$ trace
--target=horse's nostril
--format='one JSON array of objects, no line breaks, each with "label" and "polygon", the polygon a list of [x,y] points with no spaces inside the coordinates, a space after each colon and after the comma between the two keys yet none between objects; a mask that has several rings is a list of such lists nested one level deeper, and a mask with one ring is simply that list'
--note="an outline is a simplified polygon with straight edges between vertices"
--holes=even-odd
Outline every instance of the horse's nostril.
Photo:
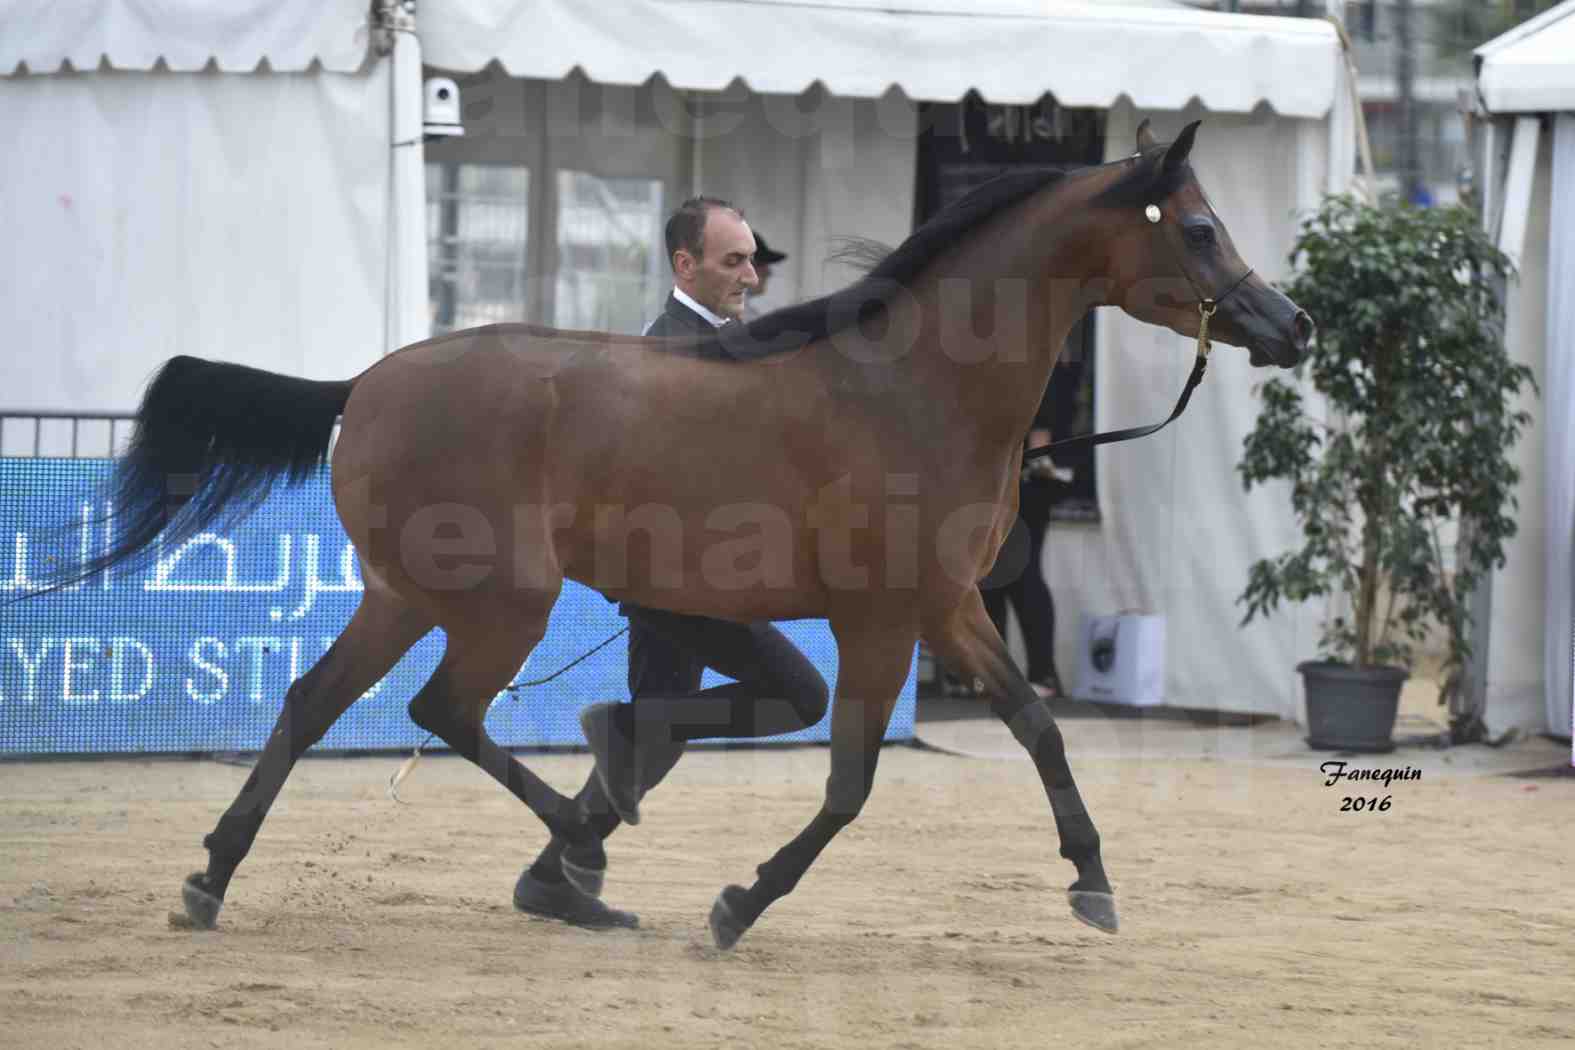
[{"label": "horse's nostril", "polygon": [[1305,310],[1298,310],[1293,321],[1293,338],[1294,344],[1298,350],[1305,350],[1310,343],[1316,329],[1314,322]]}]

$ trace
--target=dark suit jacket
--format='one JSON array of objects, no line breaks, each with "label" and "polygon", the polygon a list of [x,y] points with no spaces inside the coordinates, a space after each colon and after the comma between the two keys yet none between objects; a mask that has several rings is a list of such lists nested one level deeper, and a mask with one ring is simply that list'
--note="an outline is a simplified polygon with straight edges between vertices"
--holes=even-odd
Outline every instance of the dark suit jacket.
[{"label": "dark suit jacket", "polygon": [[[705,336],[714,334],[717,330],[709,321],[680,301],[671,292],[665,301],[663,311],[642,333],[649,337],[669,337],[686,335]],[[651,662],[665,668],[683,663],[681,652],[660,637],[641,638],[642,645],[631,645],[630,653],[631,669],[631,691],[637,678],[636,666]],[[708,341],[697,349],[697,355],[703,359],[722,360],[728,357],[719,345]],[[618,610],[628,616],[629,610],[641,611],[642,607],[629,603],[620,603]],[[631,622],[631,631],[639,632],[639,624]]]},{"label": "dark suit jacket", "polygon": [[[650,337],[689,335],[706,336],[714,334],[717,330],[711,323],[670,293],[665,302],[663,311],[648,327],[643,334]],[[727,359],[727,355],[718,344],[710,343],[702,347],[699,356],[705,359]]]}]

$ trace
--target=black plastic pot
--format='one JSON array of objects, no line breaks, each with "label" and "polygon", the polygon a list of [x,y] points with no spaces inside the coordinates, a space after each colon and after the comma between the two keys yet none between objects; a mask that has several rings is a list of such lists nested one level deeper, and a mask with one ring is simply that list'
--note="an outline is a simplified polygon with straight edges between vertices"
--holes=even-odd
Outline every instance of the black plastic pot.
[{"label": "black plastic pot", "polygon": [[1378,753],[1394,750],[1392,735],[1396,719],[1400,691],[1409,675],[1404,669],[1385,666],[1359,668],[1348,664],[1320,661],[1307,661],[1296,666],[1304,680],[1308,732],[1307,743],[1312,749]]}]

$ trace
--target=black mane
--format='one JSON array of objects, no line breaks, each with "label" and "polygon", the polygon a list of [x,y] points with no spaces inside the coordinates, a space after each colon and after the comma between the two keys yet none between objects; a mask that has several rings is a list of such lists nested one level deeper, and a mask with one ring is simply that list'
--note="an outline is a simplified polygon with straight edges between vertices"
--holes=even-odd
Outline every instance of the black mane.
[{"label": "black mane", "polygon": [[[907,287],[943,251],[971,229],[1050,184],[1077,175],[1098,170],[1104,166],[1068,166],[1004,173],[985,183],[933,216],[864,276],[846,288],[816,299],[791,305],[741,325],[729,325],[696,342],[696,351],[720,345],[731,358],[747,360],[788,352],[827,337],[859,321],[869,321],[885,307],[897,287]],[[1094,205],[1111,208],[1139,207],[1162,200],[1192,176],[1188,165],[1168,170],[1163,164],[1165,146],[1146,150],[1140,161],[1094,199]]]}]

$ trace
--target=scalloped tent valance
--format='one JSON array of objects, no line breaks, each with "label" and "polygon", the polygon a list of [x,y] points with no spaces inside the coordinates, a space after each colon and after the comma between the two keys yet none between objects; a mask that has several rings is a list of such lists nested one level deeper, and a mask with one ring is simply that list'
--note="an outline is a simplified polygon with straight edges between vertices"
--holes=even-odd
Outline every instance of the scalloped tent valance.
[{"label": "scalloped tent valance", "polygon": [[[974,89],[993,103],[1029,103],[1050,92],[1062,105],[1107,107],[1124,96],[1143,109],[1179,110],[1195,98],[1213,112],[1249,112],[1264,102],[1283,116],[1319,118],[1329,110],[1336,87],[1337,38],[1322,20],[1216,14],[1173,5],[1031,0],[490,0],[421,0],[416,18],[427,64],[457,71],[475,71],[495,60],[515,76],[558,80],[578,68],[596,82],[641,84],[658,74],[681,89],[720,90],[740,79],[756,92],[796,95],[818,82],[839,96],[879,97],[895,86],[913,100],[953,101]],[[329,72],[354,72],[367,57],[369,4],[364,0],[240,0],[220,6],[193,0],[0,0],[0,73],[92,70],[105,60],[114,69],[196,71],[212,62],[226,72],[301,71],[316,63]]]},{"label": "scalloped tent valance", "polygon": [[836,95],[876,98],[895,86],[913,100],[955,101],[972,89],[993,103],[1029,104],[1049,92],[1064,106],[1108,107],[1123,95],[1142,109],[1180,110],[1194,97],[1213,112],[1248,112],[1265,102],[1282,116],[1321,117],[1329,110],[1335,93],[1338,44],[1332,27],[1321,20],[1216,14],[1184,7],[1030,0],[604,0],[592,4],[577,0],[423,0],[418,17],[426,62],[455,71],[475,71],[495,60],[514,76],[559,79],[577,67],[594,81],[638,85],[660,72],[673,87],[718,91],[739,78],[756,92],[797,95],[818,81]]},{"label": "scalloped tent valance", "polygon": [[197,72],[213,64],[224,73],[252,73],[264,64],[272,72],[301,72],[316,66],[329,72],[352,73],[361,69],[369,52],[369,0],[228,0],[221,4],[206,0],[0,0],[0,75],[89,72],[105,64],[116,70],[147,71],[162,66],[172,72]]}]

